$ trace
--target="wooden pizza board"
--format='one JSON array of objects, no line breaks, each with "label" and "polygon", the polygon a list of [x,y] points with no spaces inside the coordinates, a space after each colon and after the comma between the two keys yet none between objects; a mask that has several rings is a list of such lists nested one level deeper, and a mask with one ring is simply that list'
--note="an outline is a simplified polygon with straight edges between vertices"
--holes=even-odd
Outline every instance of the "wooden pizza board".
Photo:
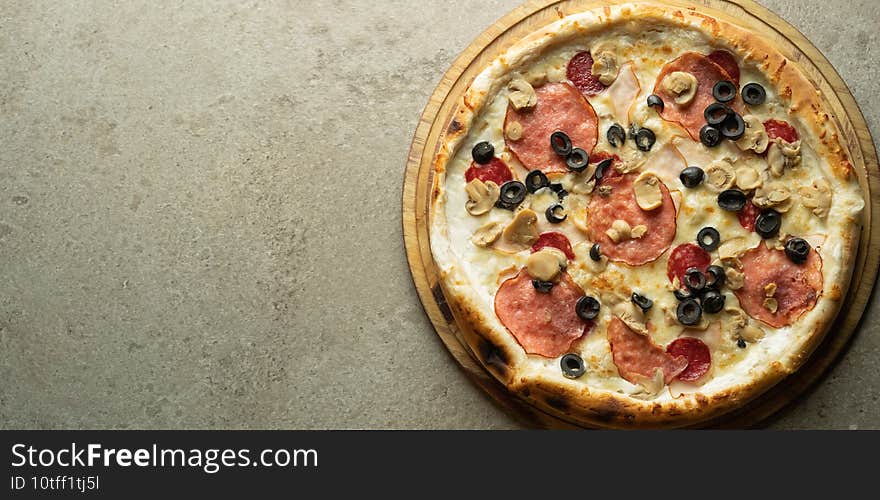
[{"label": "wooden pizza board", "polygon": [[[403,193],[403,227],[408,261],[419,297],[440,338],[468,376],[510,414],[526,426],[537,428],[579,428],[574,424],[544,412],[512,394],[486,370],[471,352],[468,342],[471,330],[458,326],[438,282],[439,275],[430,250],[428,223],[429,197],[432,180],[431,163],[451,112],[473,78],[493,59],[521,37],[565,15],[609,4],[631,3],[635,0],[531,0],[502,18],[477,37],[452,64],[431,96],[418,124],[407,159]],[[805,73],[822,92],[838,125],[866,196],[865,223],[861,233],[860,246],[849,292],[839,315],[823,342],[800,370],[745,406],[716,419],[702,423],[699,427],[740,428],[757,426],[814,385],[845,349],[857,328],[872,291],[880,262],[880,202],[875,200],[880,192],[880,182],[876,150],[863,116],[845,83],[825,57],[797,30],[775,14],[751,0],[710,0],[694,1],[664,0],[665,5],[690,8],[748,28],[772,41],[783,54],[800,65]]]}]

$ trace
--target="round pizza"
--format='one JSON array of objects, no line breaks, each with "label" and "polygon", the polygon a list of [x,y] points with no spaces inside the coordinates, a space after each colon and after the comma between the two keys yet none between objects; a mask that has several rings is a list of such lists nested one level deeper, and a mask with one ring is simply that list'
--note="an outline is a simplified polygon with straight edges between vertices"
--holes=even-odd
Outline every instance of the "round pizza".
[{"label": "round pizza", "polygon": [[436,156],[429,222],[432,254],[440,272],[443,292],[476,357],[509,391],[550,414],[581,425],[609,427],[678,427],[695,425],[744,405],[798,369],[824,337],[842,305],[857,252],[864,198],[837,126],[822,95],[797,66],[757,33],[693,10],[641,3],[612,6],[565,16],[518,41],[481,71],[470,84],[446,124]]}]

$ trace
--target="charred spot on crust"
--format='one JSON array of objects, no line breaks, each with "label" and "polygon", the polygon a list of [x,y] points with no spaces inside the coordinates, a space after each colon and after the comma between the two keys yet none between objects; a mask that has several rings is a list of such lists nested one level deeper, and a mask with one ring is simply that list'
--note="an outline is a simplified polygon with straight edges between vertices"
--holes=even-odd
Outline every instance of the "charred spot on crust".
[{"label": "charred spot on crust", "polygon": [[453,134],[459,131],[463,128],[462,124],[459,122],[457,118],[453,118],[448,128],[448,133]]},{"label": "charred spot on crust", "polygon": [[432,293],[437,304],[445,320],[450,322],[454,321],[454,317],[439,283],[432,289]]},{"label": "charred spot on crust", "polygon": [[508,358],[505,352],[485,339],[482,340],[479,346],[480,355],[485,364],[496,368],[502,375],[506,373],[508,369]]},{"label": "charred spot on crust", "polygon": [[567,400],[560,396],[549,396],[545,398],[545,402],[550,406],[558,410],[563,411],[567,411],[570,407],[570,406]]},{"label": "charred spot on crust", "polygon": [[593,414],[596,419],[602,422],[612,422],[618,415],[618,413],[604,408],[591,408],[590,410]]}]

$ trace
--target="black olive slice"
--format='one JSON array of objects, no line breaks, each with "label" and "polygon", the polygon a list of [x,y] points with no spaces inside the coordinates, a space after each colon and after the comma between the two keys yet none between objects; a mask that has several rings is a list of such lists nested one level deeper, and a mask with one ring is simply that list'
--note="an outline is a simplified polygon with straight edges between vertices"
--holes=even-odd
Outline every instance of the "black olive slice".
[{"label": "black olive slice", "polygon": [[788,240],[785,244],[785,253],[791,261],[797,264],[801,264],[805,263],[811,250],[811,245],[806,240],[796,237]]},{"label": "black olive slice", "polygon": [[720,142],[721,138],[721,134],[719,130],[713,126],[707,125],[701,129],[700,133],[700,137],[701,143],[708,147],[713,147],[717,146]]},{"label": "black olive slice", "polygon": [[580,148],[573,148],[570,153],[566,158],[566,166],[572,171],[580,173],[586,169],[589,163],[589,157],[586,151]]},{"label": "black olive slice", "polygon": [[601,306],[597,299],[590,296],[585,296],[580,298],[576,304],[576,313],[578,317],[585,321],[590,321],[594,319],[598,316]]},{"label": "black olive slice", "polygon": [[709,279],[707,279],[706,287],[708,288],[719,289],[725,284],[726,280],[726,275],[725,271],[722,267],[715,265],[710,265],[705,273],[709,275]]},{"label": "black olive slice", "polygon": [[635,140],[637,147],[640,151],[646,152],[650,151],[653,146],[656,142],[656,137],[654,133],[649,129],[645,128],[641,128],[636,132]]},{"label": "black olive slice", "polygon": [[527,174],[525,181],[525,185],[529,193],[534,193],[543,188],[551,186],[549,180],[543,172],[539,170],[533,170]]},{"label": "black olive slice", "polygon": [[616,124],[611,125],[606,133],[606,137],[611,146],[615,147],[620,147],[625,143],[626,139],[626,132],[621,125],[614,123]]},{"label": "black olive slice", "polygon": [[674,291],[673,293],[676,299],[682,301],[694,298],[695,294],[687,288],[679,289]]},{"label": "black olive slice", "polygon": [[694,266],[686,270],[684,277],[684,285],[694,292],[698,292],[704,289],[706,284],[706,278],[702,271]]},{"label": "black olive slice", "polygon": [[653,94],[647,97],[647,103],[648,107],[657,107],[661,112],[665,106],[664,101],[657,95]]},{"label": "black olive slice", "polygon": [[563,185],[560,183],[550,183],[549,186],[550,190],[557,194],[560,201],[562,201],[565,197],[569,195],[568,191],[564,189]]},{"label": "black olive slice", "polygon": [[495,150],[492,144],[484,141],[476,144],[472,150],[472,157],[475,162],[479,164],[488,164],[494,157]]},{"label": "black olive slice", "polygon": [[602,161],[598,164],[596,169],[595,176],[596,181],[601,181],[604,176],[605,171],[610,168],[613,163],[613,158],[609,158]]},{"label": "black olive slice", "polygon": [[731,140],[735,141],[739,139],[744,135],[746,128],[743,118],[738,113],[731,113],[721,125],[720,129],[723,136]]},{"label": "black olive slice", "polygon": [[733,111],[725,104],[716,102],[711,104],[704,109],[704,117],[708,125],[716,126],[722,124]]},{"label": "black olive slice", "polygon": [[631,298],[632,302],[637,306],[644,312],[646,312],[653,307],[654,303],[652,300],[646,297],[635,292],[633,292]]},{"label": "black olive slice", "polygon": [[735,189],[730,189],[722,192],[718,195],[717,200],[719,206],[726,211],[737,212],[741,211],[745,206],[747,202],[747,197],[742,191]]},{"label": "black olive slice", "polygon": [[527,192],[526,186],[522,182],[516,181],[508,181],[501,186],[499,199],[496,205],[500,208],[511,210],[515,209],[525,199]]},{"label": "black olive slice", "polygon": [[680,323],[687,326],[691,326],[699,324],[702,316],[702,308],[696,300],[692,299],[688,299],[679,303],[677,310],[677,318]]},{"label": "black olive slice", "polygon": [[780,213],[777,211],[772,209],[768,209],[761,212],[758,216],[755,222],[755,232],[759,234],[762,238],[767,239],[772,238],[778,235],[781,227],[782,218]]},{"label": "black olive slice", "polygon": [[559,224],[567,219],[567,213],[565,213],[565,208],[560,204],[553,204],[547,208],[545,214],[548,221],[553,224]]},{"label": "black olive slice", "polygon": [[547,281],[542,281],[536,279],[532,281],[533,286],[538,293],[546,294],[550,293],[555,283]]},{"label": "black olive slice", "polygon": [[575,354],[570,353],[565,355],[561,359],[561,367],[564,377],[571,379],[577,379],[584,375],[586,371],[586,367],[582,358]]},{"label": "black olive slice", "polygon": [[737,91],[736,85],[729,81],[718,81],[713,88],[713,97],[718,101],[722,103],[726,103],[731,101],[735,98]]},{"label": "black olive slice", "polygon": [[723,310],[727,297],[716,290],[708,290],[703,295],[701,299],[702,307],[705,312],[712,314],[718,313]]},{"label": "black olive slice", "polygon": [[745,349],[747,346],[747,344],[744,339],[741,338],[737,340],[737,346],[741,349]]},{"label": "black olive slice", "polygon": [[720,235],[716,228],[710,227],[705,227],[699,231],[697,238],[697,242],[700,247],[709,252],[716,250],[720,244]]},{"label": "black olive slice", "polygon": [[754,106],[760,105],[764,103],[766,99],[766,91],[762,85],[755,83],[749,83],[744,86],[741,92],[741,95],[744,102],[749,105]]},{"label": "black olive slice", "polygon": [[572,142],[568,135],[560,131],[555,131],[550,138],[551,147],[558,156],[565,158],[572,152]]},{"label": "black olive slice", "polygon": [[683,169],[680,175],[680,180],[685,187],[693,189],[699,186],[703,182],[705,175],[704,171],[700,167],[693,166]]},{"label": "black olive slice", "polygon": [[601,261],[602,256],[601,251],[600,244],[595,242],[590,249],[589,255],[592,260],[597,262]]}]

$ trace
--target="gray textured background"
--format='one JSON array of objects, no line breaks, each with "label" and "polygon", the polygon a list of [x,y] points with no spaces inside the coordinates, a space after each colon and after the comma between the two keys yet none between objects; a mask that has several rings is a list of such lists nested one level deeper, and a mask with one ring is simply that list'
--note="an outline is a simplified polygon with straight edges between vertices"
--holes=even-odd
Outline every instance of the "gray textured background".
[{"label": "gray textured background", "polygon": [[[518,0],[421,2],[417,0],[268,2],[0,2],[0,417],[0,428],[507,428],[518,427],[464,377],[432,331],[411,284],[400,229],[401,178],[409,141],[426,100],[452,59],[491,23],[519,4]],[[851,87],[875,135],[880,131],[878,8],[871,0],[763,1],[800,29],[826,54]],[[880,428],[879,301],[874,300],[853,347],[818,388],[771,424],[780,428]]]}]

